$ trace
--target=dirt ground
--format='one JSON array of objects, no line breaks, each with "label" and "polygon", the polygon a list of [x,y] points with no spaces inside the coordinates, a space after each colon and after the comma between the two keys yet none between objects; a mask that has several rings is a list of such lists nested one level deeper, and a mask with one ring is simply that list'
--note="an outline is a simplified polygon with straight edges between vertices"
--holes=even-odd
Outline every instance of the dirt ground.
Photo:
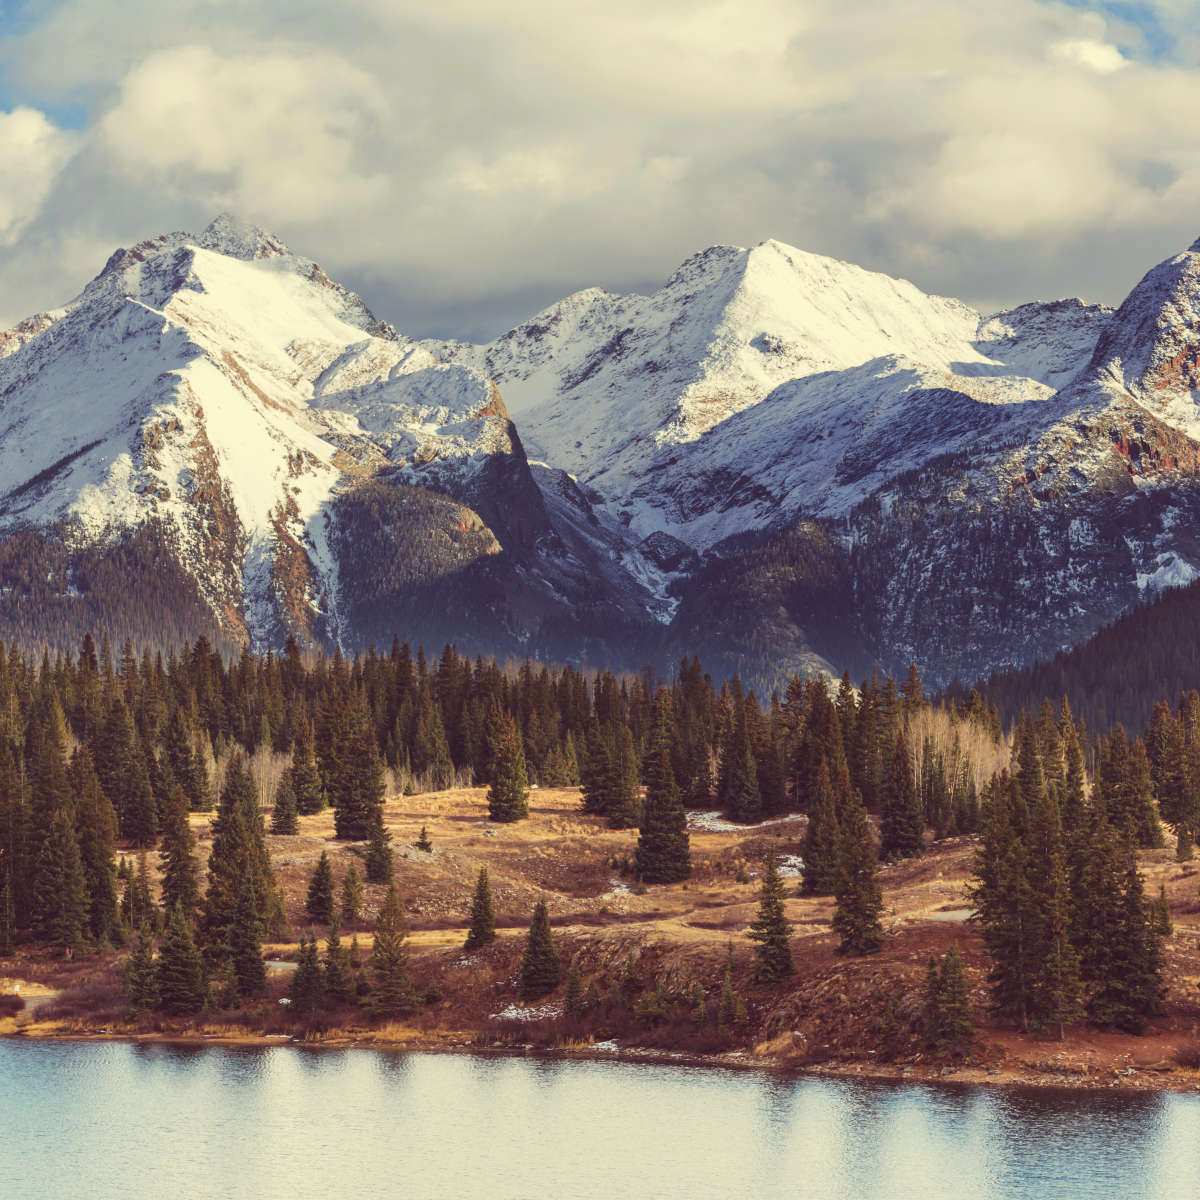
[{"label": "dirt ground", "polygon": [[[1200,864],[1176,864],[1169,850],[1142,854],[1148,896],[1165,885],[1175,929],[1168,946],[1168,1010],[1143,1038],[1068,1028],[1064,1042],[1042,1040],[987,1024],[986,964],[964,890],[975,851],[972,838],[949,839],[923,857],[882,869],[886,936],[884,952],[866,959],[840,959],[829,926],[832,900],[797,897],[798,877],[789,879],[788,917],[793,927],[794,978],[774,988],[755,987],[753,948],[744,933],[755,914],[762,858],[772,843],[782,858],[801,853],[803,817],[753,828],[692,829],[693,876],[684,884],[642,887],[620,866],[633,858],[637,830],[615,831],[581,811],[578,789],[532,790],[529,819],[508,826],[488,823],[484,789],[459,789],[387,800],[384,818],[393,838],[397,881],[408,911],[413,974],[431,998],[416,1019],[382,1028],[347,1019],[321,1035],[330,1044],[398,1044],[448,1047],[520,1041],[522,1028],[543,1031],[556,1011],[554,1000],[530,1011],[516,1004],[515,979],[531,911],[538,898],[547,901],[559,951],[604,993],[632,968],[645,992],[656,986],[679,997],[700,987],[715,1004],[731,946],[735,980],[749,1011],[735,1059],[844,1074],[926,1076],[1078,1086],[1200,1088],[1200,1053]],[[930,1063],[921,1053],[918,1034],[926,960],[957,943],[966,963],[978,1030],[977,1050],[966,1064]],[[337,888],[352,861],[363,875],[366,845],[333,841],[332,812],[301,818],[298,835],[267,839],[295,940],[310,927],[303,911],[308,882],[322,851],[329,852]],[[0,992],[83,988],[113,967],[114,956],[68,963],[27,954],[0,962]],[[0,1013],[0,1034],[175,1036],[172,1028],[125,1025],[114,1019],[111,1005],[102,1021],[82,1010],[47,1022],[39,1012]],[[499,935],[494,945],[468,955],[461,949],[474,885],[481,864],[488,866]],[[368,885],[365,921],[342,931],[344,943],[355,936],[365,957],[384,889]],[[245,1040],[246,1028],[209,1024],[191,1030],[198,1037]],[[194,816],[200,862],[208,859],[209,816]],[[267,957],[282,962],[296,958],[296,940],[267,945]],[[643,1040],[669,1053],[669,1036],[660,1030],[657,1040],[625,1034],[622,1048]],[[270,1005],[287,987],[288,970],[272,970]],[[431,853],[414,848],[423,826],[433,845]]]}]

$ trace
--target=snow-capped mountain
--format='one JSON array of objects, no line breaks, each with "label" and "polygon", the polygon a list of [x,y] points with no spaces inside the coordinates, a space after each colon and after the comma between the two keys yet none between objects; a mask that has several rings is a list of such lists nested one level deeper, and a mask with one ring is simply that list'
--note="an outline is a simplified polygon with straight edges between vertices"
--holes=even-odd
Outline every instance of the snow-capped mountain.
[{"label": "snow-capped mountain", "polygon": [[[492,381],[474,367],[443,363],[372,316],[362,301],[268,233],[221,217],[200,235],[168,234],[115,253],[99,275],[65,308],[30,319],[0,340],[0,524],[28,557],[33,534],[58,575],[56,597],[94,617],[82,556],[127,551],[130,537],[152,538],[156,557],[180,571],[182,594],[227,640],[277,644],[290,633],[310,642],[358,644],[412,621],[415,635],[434,638],[470,625],[497,651],[535,645],[553,627],[546,650],[573,650],[571,627],[585,610],[636,624],[644,608],[640,587],[619,570],[595,571],[572,556],[555,534],[512,423]],[[9,607],[23,597],[8,584]],[[584,596],[577,580],[595,575]]]},{"label": "snow-capped mountain", "polygon": [[695,254],[652,296],[580,291],[487,345],[410,340],[375,318],[360,300],[267,232],[221,217],[198,236],[170,233],[118,252],[73,302],[0,333],[0,635],[73,643],[85,628],[165,641],[203,630],[234,644],[280,645],[286,637],[348,649],[401,637],[499,654],[526,652],[632,666],[698,652],[719,672],[741,671],[762,687],[798,669],[920,665],[932,681],[974,677],[1078,641],[1155,589],[1200,575],[1200,244],[1153,269],[1117,311],[1072,300],[1028,304],[991,316],[885,276],[773,242]]}]

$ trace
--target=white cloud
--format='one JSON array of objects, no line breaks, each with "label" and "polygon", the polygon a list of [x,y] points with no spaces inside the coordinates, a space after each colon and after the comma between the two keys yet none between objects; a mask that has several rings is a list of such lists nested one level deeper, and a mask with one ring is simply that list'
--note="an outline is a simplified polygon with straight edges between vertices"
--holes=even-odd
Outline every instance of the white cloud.
[{"label": "white cloud", "polygon": [[58,173],[73,151],[75,139],[58,128],[41,112],[29,107],[18,107],[9,113],[0,112],[0,244],[11,244],[38,212]]},{"label": "white cloud", "polygon": [[[715,241],[750,243],[771,236],[913,278],[931,291],[1007,299],[1084,290],[1117,300],[1138,270],[1200,233],[1200,153],[1191,124],[1200,103],[1200,68],[1147,58],[1137,28],[1071,5],[1025,0],[983,7],[954,0],[609,0],[601,6],[533,0],[348,0],[340,6],[293,5],[283,23],[276,0],[67,0],[20,39],[0,37],[0,70],[32,103],[82,103],[90,117],[78,136],[44,125],[44,151],[5,152],[0,116],[0,154],[31,163],[32,185],[0,179],[0,238],[26,233],[0,256],[0,311],[58,303],[83,246],[113,246],[166,228],[195,227],[229,206],[275,229],[413,331],[450,330],[514,320],[569,289],[594,283],[616,287],[662,279],[687,253]],[[1159,0],[1160,19],[1182,28],[1193,5]]]}]

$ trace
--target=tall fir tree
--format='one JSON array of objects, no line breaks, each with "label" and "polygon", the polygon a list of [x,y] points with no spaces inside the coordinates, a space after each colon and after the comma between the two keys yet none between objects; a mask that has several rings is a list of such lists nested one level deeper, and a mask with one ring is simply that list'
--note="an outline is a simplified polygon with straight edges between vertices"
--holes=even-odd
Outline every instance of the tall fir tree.
[{"label": "tall fir tree", "polygon": [[493,903],[488,874],[486,866],[481,865],[472,901],[468,934],[463,947],[469,951],[492,943],[496,936]]},{"label": "tall fir tree", "polygon": [[755,948],[759,960],[756,976],[765,983],[777,982],[793,974],[794,968],[790,945],[791,929],[786,917],[784,902],[784,884],[778,872],[775,848],[772,844],[765,861],[757,916],[749,926],[748,937],[757,943]]},{"label": "tall fir tree", "polygon": [[672,766],[667,741],[660,741],[658,747],[649,755],[646,765],[646,788],[635,858],[636,871],[643,881],[649,883],[675,883],[687,879],[691,873],[690,846],[686,816]]},{"label": "tall fir tree", "polygon": [[832,929],[840,937],[837,953],[858,956],[873,954],[881,950],[883,933],[880,917],[883,906],[874,845],[865,808],[856,792],[843,817]]},{"label": "tall fir tree", "polygon": [[544,900],[539,900],[534,909],[518,977],[520,998],[526,1001],[539,999],[555,989],[561,980],[561,962],[552,937],[547,906]]},{"label": "tall fir tree", "polygon": [[489,819],[496,822],[512,822],[528,817],[528,787],[524,752],[520,735],[512,718],[505,718],[491,755],[493,762],[492,778],[487,797]]},{"label": "tall fir tree", "polygon": [[406,943],[407,931],[403,909],[394,882],[389,888],[376,925],[370,963],[372,978],[370,1006],[375,1015],[389,1018],[411,1014],[418,1008],[418,998],[409,967],[409,957]]},{"label": "tall fir tree", "polygon": [[195,857],[195,838],[190,827],[188,798],[182,786],[177,785],[172,791],[164,816],[160,854],[163,874],[162,883],[163,906],[169,911],[178,904],[189,922],[194,921],[200,904],[197,863]]},{"label": "tall fir tree", "polygon": [[310,919],[324,925],[331,925],[334,920],[334,880],[327,852],[323,851],[310,879],[305,906],[306,913]]},{"label": "tall fir tree", "polygon": [[834,791],[825,757],[821,755],[814,785],[808,804],[808,817],[802,854],[804,865],[802,892],[807,895],[830,895],[836,892],[839,864],[841,856],[841,827],[835,803]]},{"label": "tall fir tree", "polygon": [[33,891],[33,925],[35,936],[69,957],[84,948],[88,914],[88,898],[84,871],[71,813],[64,807],[54,811],[35,864]]},{"label": "tall fir tree", "polygon": [[190,1015],[198,1012],[206,1005],[207,991],[202,960],[190,926],[180,909],[176,906],[169,915],[157,964],[157,979],[160,1008],[169,1015]]},{"label": "tall fir tree", "polygon": [[882,789],[881,842],[880,856],[886,861],[922,855],[923,851],[923,814],[915,783],[911,758],[904,735],[900,734],[897,738],[886,778]]}]

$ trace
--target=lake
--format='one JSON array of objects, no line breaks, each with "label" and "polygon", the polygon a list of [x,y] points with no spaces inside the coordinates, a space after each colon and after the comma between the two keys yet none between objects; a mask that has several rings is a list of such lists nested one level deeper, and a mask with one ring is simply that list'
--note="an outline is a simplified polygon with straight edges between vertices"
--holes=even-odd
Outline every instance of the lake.
[{"label": "lake", "polygon": [[985,1088],[834,1081],[692,1067],[349,1050],[186,1048],[157,1045],[0,1041],[0,1196],[7,1200],[161,1200],[393,1196],[426,1200],[449,1197],[639,1200],[661,1197],[808,1197],[877,1200],[1182,1199],[1200,1190],[1200,1097],[1171,1094]]}]

